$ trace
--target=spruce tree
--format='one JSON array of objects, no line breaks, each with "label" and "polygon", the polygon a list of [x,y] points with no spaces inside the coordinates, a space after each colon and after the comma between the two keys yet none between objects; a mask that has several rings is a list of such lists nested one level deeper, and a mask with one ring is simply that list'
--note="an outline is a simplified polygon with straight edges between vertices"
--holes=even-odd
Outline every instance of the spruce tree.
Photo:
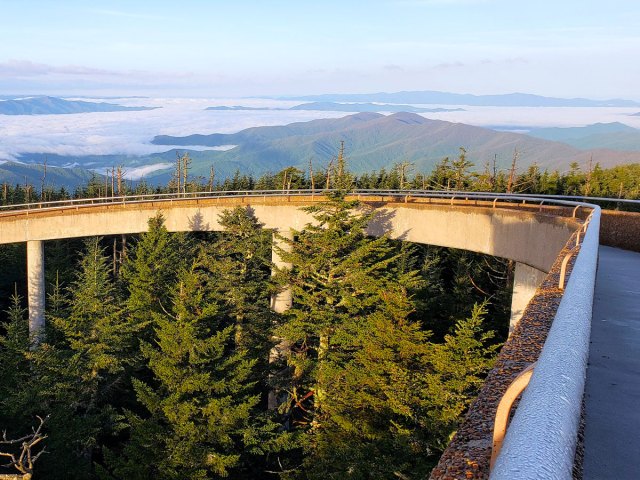
[{"label": "spruce tree", "polygon": [[177,273],[188,257],[178,235],[168,232],[164,224],[164,217],[159,213],[148,220],[148,231],[142,234],[134,246],[122,269],[121,273],[128,296],[126,303],[126,310],[131,322],[139,324],[144,329],[141,333],[141,337],[147,339],[152,332],[151,313],[162,313],[164,306],[170,304],[171,290],[175,285]]},{"label": "spruce tree", "polygon": [[[272,290],[270,265],[271,247],[271,232],[262,230],[261,226],[248,208],[238,207],[232,210],[225,210],[220,216],[219,223],[226,230],[219,234],[216,241],[204,245],[200,253],[200,261],[206,274],[208,287],[219,306],[219,314],[234,321],[235,347],[247,350],[253,358],[262,362],[266,361],[271,344],[270,338],[274,315],[270,308],[270,294]],[[264,370],[260,376],[267,378]]]},{"label": "spruce tree", "polygon": [[432,373],[426,377],[429,406],[430,429],[437,449],[444,450],[463,414],[478,393],[486,375],[493,366],[496,354],[501,345],[493,341],[494,333],[484,325],[488,303],[474,304],[469,318],[457,321],[451,334],[446,335],[442,343],[433,344],[430,360]]},{"label": "spruce tree", "polygon": [[4,334],[0,336],[0,365],[2,369],[2,375],[0,375],[0,425],[15,425],[17,419],[24,414],[24,403],[29,400],[21,398],[31,377],[30,364],[27,358],[30,346],[27,316],[27,310],[22,305],[22,299],[16,292],[10,297],[11,303],[9,308],[6,312],[8,321],[3,325]]},{"label": "spruce tree", "polygon": [[156,340],[152,343],[143,343],[142,352],[153,375],[152,382],[133,381],[136,394],[146,413],[142,415],[129,414],[132,435],[121,457],[112,459],[112,471],[115,478],[201,479],[226,476],[241,466],[245,455],[259,449],[258,441],[260,425],[252,416],[259,398],[252,394],[251,372],[255,362],[248,359],[244,350],[233,348],[234,325],[219,321],[216,305],[208,302],[202,276],[194,266],[180,275],[179,287],[175,291],[171,310],[162,314],[154,313]]},{"label": "spruce tree", "polygon": [[122,427],[121,418],[114,407],[124,387],[123,380],[130,356],[134,331],[124,319],[111,274],[110,260],[106,256],[98,238],[85,241],[85,251],[81,259],[78,275],[68,290],[69,306],[57,309],[61,316],[49,315],[51,335],[47,334],[47,342],[56,339],[56,344],[44,343],[31,354],[34,366],[33,385],[37,392],[36,401],[40,410],[50,414],[48,449],[53,453],[42,458],[40,466],[47,478],[92,478],[94,460],[99,457],[101,446]]},{"label": "spruce tree", "polygon": [[358,479],[423,478],[433,465],[432,439],[424,424],[428,421],[428,399],[425,389],[425,372],[429,371],[431,346],[428,342],[429,334],[421,330],[419,323],[406,320],[413,307],[403,286],[388,284],[385,291],[380,293],[380,303],[376,311],[365,317],[351,332],[346,332],[352,352],[345,362],[345,356],[332,361],[327,369],[328,375],[326,398],[323,403],[323,425],[311,433],[310,448],[305,463],[307,477],[314,479],[332,479],[351,478]]},{"label": "spruce tree", "polygon": [[315,219],[317,223],[307,225],[303,231],[294,232],[295,242],[281,236],[281,241],[289,243],[291,251],[277,250],[282,259],[293,264],[293,269],[279,271],[278,279],[283,288],[291,288],[294,302],[293,307],[284,314],[282,324],[276,333],[292,345],[288,360],[294,371],[294,383],[288,389],[292,394],[293,406],[302,398],[313,397],[316,410],[322,399],[324,388],[321,372],[332,349],[331,342],[341,338],[342,327],[357,318],[374,311],[379,301],[379,293],[384,290],[386,268],[392,261],[391,248],[386,237],[372,240],[365,237],[364,228],[373,217],[372,212],[357,212],[358,202],[346,201],[344,193],[338,193],[325,202],[305,208]]},{"label": "spruce tree", "polygon": [[[321,477],[333,471],[338,479],[348,471],[357,457],[363,459],[374,451],[375,430],[385,442],[394,442],[392,407],[393,400],[385,397],[382,380],[378,378],[366,387],[360,382],[371,374],[375,360],[365,361],[361,354],[373,350],[385,351],[382,338],[374,349],[372,344],[374,331],[394,332],[383,340],[390,342],[386,351],[399,350],[388,362],[397,370],[410,369],[401,363],[412,355],[411,350],[422,348],[423,338],[417,325],[408,323],[406,317],[413,311],[406,291],[416,286],[416,271],[401,271],[396,265],[398,258],[394,246],[387,237],[367,238],[364,229],[375,216],[356,202],[346,200],[344,191],[332,195],[327,202],[305,208],[316,220],[294,235],[295,241],[288,241],[291,251],[279,250],[280,257],[294,265],[291,270],[282,269],[277,276],[282,286],[292,289],[293,305],[284,315],[277,333],[292,346],[287,358],[293,373],[285,389],[290,392],[289,408],[293,424],[309,433],[306,466],[309,475]],[[370,414],[378,409],[379,415],[359,415],[358,408],[350,409],[349,404],[365,405],[377,397],[381,406],[371,406]],[[344,456],[349,448],[355,448],[347,461]]]}]

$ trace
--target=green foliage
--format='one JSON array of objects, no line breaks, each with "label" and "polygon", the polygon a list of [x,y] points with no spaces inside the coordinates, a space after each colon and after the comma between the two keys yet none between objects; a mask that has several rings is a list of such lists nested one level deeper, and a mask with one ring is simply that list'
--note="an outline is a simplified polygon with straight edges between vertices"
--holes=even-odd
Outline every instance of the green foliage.
[{"label": "green foliage", "polygon": [[114,406],[123,387],[122,382],[132,349],[132,337],[136,330],[128,324],[122,314],[121,300],[117,297],[109,262],[97,238],[86,241],[77,276],[68,291],[68,305],[57,308],[57,315],[50,315],[46,342],[30,354],[32,369],[31,390],[35,392],[34,398],[26,411],[40,410],[50,413],[48,448],[53,454],[41,458],[42,470],[48,478],[92,478],[93,462],[100,451],[101,445],[121,428],[121,419]]},{"label": "green foliage", "polygon": [[497,350],[501,345],[493,342],[494,332],[486,329],[483,324],[484,317],[487,313],[487,302],[473,305],[471,316],[467,319],[458,321],[452,333],[445,336],[444,343],[431,344],[432,349],[430,360],[432,367],[431,374],[426,377],[429,406],[429,417],[438,449],[445,449],[450,437],[464,412],[478,393],[487,372],[492,368]]},{"label": "green foliage", "polygon": [[170,297],[176,282],[177,274],[181,267],[185,265],[190,255],[188,242],[184,240],[184,235],[170,234],[164,224],[164,218],[160,212],[148,220],[148,231],[142,234],[134,245],[130,255],[123,264],[121,271],[122,281],[128,293],[126,304],[126,313],[131,323],[137,324],[141,331],[137,338],[148,341],[152,336],[153,324],[153,313],[162,313]]},{"label": "green foliage", "polygon": [[199,256],[202,267],[207,273],[207,285],[219,306],[220,314],[233,321],[235,332],[236,347],[248,350],[256,361],[266,360],[271,345],[270,338],[270,330],[275,319],[269,305],[271,290],[270,279],[271,233],[262,229],[249,208],[238,207],[224,212],[220,215],[219,223],[225,230],[215,241],[204,245]]},{"label": "green foliage", "polygon": [[[363,228],[373,220],[373,214],[338,193],[327,202],[305,209],[313,215],[315,222],[294,233],[294,241],[281,238],[288,248],[278,249],[279,256],[294,266],[278,273],[279,282],[292,290],[293,304],[276,333],[291,347],[286,353],[292,373],[285,388],[290,397],[282,408],[288,411],[294,426],[307,435],[302,476],[313,478],[389,478],[396,476],[419,478],[427,474],[487,370],[494,347],[487,346],[494,333],[484,333],[481,317],[487,312],[483,307],[475,310],[471,320],[462,322],[445,340],[444,347],[428,341],[430,334],[423,330],[420,323],[410,318],[414,311],[411,292],[423,287],[411,249],[399,249],[385,236],[373,239],[366,236]],[[443,364],[462,356],[470,370],[468,377],[460,378],[457,371]],[[455,390],[449,397],[441,391],[449,386]]]},{"label": "green foliage", "polygon": [[4,326],[5,332],[0,338],[0,364],[2,368],[2,375],[0,375],[0,425],[8,425],[12,419],[22,415],[20,408],[20,402],[16,402],[16,398],[29,380],[30,374],[27,356],[30,344],[26,309],[22,305],[22,298],[15,292],[11,297],[11,303],[9,308],[6,312],[7,316],[7,322]]},{"label": "green foliage", "polygon": [[204,479],[211,475],[226,476],[241,462],[245,447],[254,445],[260,427],[252,413],[259,399],[250,393],[252,385],[248,380],[255,362],[246,359],[244,350],[232,351],[233,327],[221,325],[216,319],[217,307],[207,302],[201,276],[193,269],[182,272],[171,312],[156,316],[156,344],[143,343],[142,352],[154,376],[153,383],[134,382],[134,386],[138,399],[148,412],[148,419],[133,417],[130,443],[125,449],[125,461],[115,469],[116,475],[129,474],[136,466],[141,452],[145,452],[146,462],[140,466],[144,473],[133,478],[143,478],[151,471],[155,477],[171,479],[183,478]]}]

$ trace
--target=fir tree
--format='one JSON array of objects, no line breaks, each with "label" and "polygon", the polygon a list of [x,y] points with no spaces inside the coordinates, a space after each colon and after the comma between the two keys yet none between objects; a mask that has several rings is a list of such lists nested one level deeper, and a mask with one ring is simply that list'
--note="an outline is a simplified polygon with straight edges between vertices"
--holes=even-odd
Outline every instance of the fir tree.
[{"label": "fir tree", "polygon": [[446,335],[443,343],[434,344],[430,359],[432,373],[426,377],[428,388],[430,429],[439,450],[444,450],[463,414],[477,395],[487,373],[493,365],[496,352],[502,346],[493,342],[494,332],[485,330],[484,318],[487,313],[487,302],[474,305],[470,317],[457,322],[452,334]]},{"label": "fir tree", "polygon": [[22,416],[25,399],[19,400],[31,376],[30,365],[27,358],[30,346],[27,316],[27,311],[22,305],[22,299],[16,292],[11,296],[11,303],[9,308],[6,312],[8,321],[4,324],[5,333],[0,336],[0,364],[2,368],[2,375],[0,375],[0,425],[16,424],[15,420]]},{"label": "fir tree", "polygon": [[[415,271],[401,272],[394,264],[398,259],[392,244],[386,236],[375,239],[367,238],[364,229],[374,217],[374,212],[363,210],[357,202],[346,201],[342,192],[332,196],[327,202],[305,208],[314,215],[315,223],[306,226],[303,231],[295,232],[296,241],[290,241],[291,252],[280,249],[281,258],[293,264],[293,269],[278,272],[281,284],[292,289],[294,304],[285,314],[282,324],[277,331],[292,347],[287,357],[292,369],[292,377],[286,391],[290,392],[290,413],[296,425],[310,433],[306,468],[320,477],[334,470],[337,479],[349,470],[336,442],[343,447],[357,437],[362,442],[350,458],[371,454],[374,430],[386,441],[393,443],[392,420],[385,409],[390,409],[392,400],[386,399],[381,384],[362,386],[360,381],[370,375],[372,363],[363,361],[359,354],[372,351],[371,336],[373,330],[392,330],[399,335],[388,340],[397,342],[393,348],[407,348],[390,361],[396,369],[403,369],[399,362],[411,348],[420,348],[421,338],[413,324],[404,332],[407,315],[413,310],[407,299],[407,288],[414,288],[417,279]],[[369,412],[385,410],[385,414],[370,417],[368,426],[363,424],[357,408],[349,409],[348,404],[363,405],[377,396],[385,407],[373,406]],[[404,338],[401,333],[410,336],[416,332],[416,339]],[[355,436],[356,425],[361,425],[363,430]]]},{"label": "fir tree", "polygon": [[428,417],[424,374],[429,371],[429,356],[431,347],[428,343],[428,334],[420,330],[420,324],[406,320],[412,307],[405,289],[397,285],[389,285],[380,296],[381,305],[374,313],[364,318],[357,328],[347,333],[352,352],[347,362],[342,359],[332,361],[327,371],[331,381],[327,383],[326,399],[323,403],[324,416],[323,425],[312,433],[308,455],[305,462],[307,474],[310,478],[327,479],[355,478],[359,479],[422,478],[427,474],[434,461],[429,433],[424,427]]},{"label": "fir tree", "polygon": [[260,421],[252,416],[259,398],[252,394],[251,372],[255,362],[247,359],[245,351],[233,348],[234,327],[218,321],[216,304],[207,303],[202,277],[194,267],[182,273],[171,311],[163,314],[154,313],[157,338],[154,343],[143,343],[142,350],[154,377],[152,382],[135,381],[134,386],[138,399],[148,413],[144,416],[129,415],[132,428],[131,437],[120,459],[114,459],[113,475],[117,478],[149,478],[176,479],[180,478],[201,479],[226,476],[242,465],[243,458],[254,450],[259,450]]},{"label": "fir tree", "polygon": [[37,406],[51,415],[48,448],[53,453],[42,458],[42,466],[47,478],[91,478],[93,469],[93,462],[99,453],[102,444],[123,426],[114,406],[123,387],[122,382],[132,348],[131,339],[135,329],[131,329],[123,317],[113,280],[110,275],[110,264],[97,238],[86,241],[86,251],[82,257],[77,277],[69,289],[69,306],[58,310],[63,316],[49,315],[53,335],[46,337],[59,339],[55,345],[44,343],[32,354],[34,365],[34,384],[37,389]]},{"label": "fir tree", "polygon": [[159,213],[148,220],[149,230],[142,234],[132,250],[122,269],[122,276],[128,295],[126,303],[126,310],[131,322],[137,324],[143,329],[139,337],[149,339],[152,331],[152,314],[164,312],[164,306],[170,304],[171,289],[174,287],[178,271],[188,258],[186,254],[188,249],[176,234],[169,233],[164,224],[164,217]]},{"label": "fir tree", "polygon": [[261,380],[266,381],[266,366],[264,365],[271,347],[271,329],[275,320],[269,304],[272,287],[270,278],[271,232],[263,230],[249,208],[238,207],[232,210],[225,210],[220,216],[219,223],[225,229],[213,243],[204,245],[200,253],[200,262],[207,274],[208,287],[219,306],[219,314],[233,321],[234,325],[234,338],[236,347],[245,350],[261,364]]}]

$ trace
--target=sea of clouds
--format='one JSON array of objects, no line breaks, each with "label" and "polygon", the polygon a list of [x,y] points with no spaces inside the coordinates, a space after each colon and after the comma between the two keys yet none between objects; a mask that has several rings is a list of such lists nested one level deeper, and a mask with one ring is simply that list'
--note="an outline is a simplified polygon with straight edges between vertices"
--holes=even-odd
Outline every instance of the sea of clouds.
[{"label": "sea of clouds", "polygon": [[[271,108],[286,108],[303,102],[260,99],[148,98],[93,99],[81,98],[90,101],[103,101],[129,106],[162,107],[155,110],[55,115],[19,116],[0,115],[0,162],[9,160],[20,161],[20,153],[38,153],[79,156],[113,154],[127,156],[137,156],[166,151],[171,147],[150,144],[155,135],[184,136],[194,134],[233,133],[249,127],[286,124],[322,118],[335,118],[347,115],[343,112],[269,110],[251,111],[205,111],[206,107],[222,105],[238,105]],[[582,126],[600,122],[621,122],[640,129],[640,117],[629,116],[639,110],[624,108],[544,108],[496,107],[464,107],[465,111],[430,113],[423,115],[429,118],[489,127],[526,131],[528,127],[559,127]],[[149,172],[149,168],[165,168],[165,164],[137,167],[135,177]]]}]

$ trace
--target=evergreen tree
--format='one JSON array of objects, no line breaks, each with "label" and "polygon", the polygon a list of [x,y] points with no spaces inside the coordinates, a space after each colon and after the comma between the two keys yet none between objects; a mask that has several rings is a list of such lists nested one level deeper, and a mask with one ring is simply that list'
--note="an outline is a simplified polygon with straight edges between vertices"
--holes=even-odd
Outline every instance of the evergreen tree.
[{"label": "evergreen tree", "polygon": [[[325,203],[306,208],[316,220],[289,240],[290,251],[280,250],[281,258],[293,264],[292,269],[279,271],[279,282],[292,289],[293,304],[276,333],[292,345],[287,358],[291,367],[289,411],[294,426],[307,432],[304,472],[310,478],[419,478],[427,473],[452,430],[487,369],[492,348],[486,345],[493,333],[484,334],[481,317],[486,311],[478,308],[469,322],[461,322],[456,330],[446,337],[444,347],[428,342],[430,335],[411,316],[414,309],[410,292],[421,286],[409,251],[397,250],[385,236],[373,240],[364,234],[364,227],[373,219],[373,213],[358,210],[358,203],[345,201],[344,194],[337,194]],[[444,365],[458,356],[465,357],[470,376],[460,378],[459,371]],[[446,388],[452,388],[456,395],[446,396]]]},{"label": "evergreen tree", "polygon": [[59,339],[56,344],[44,343],[31,354],[34,363],[33,388],[37,390],[36,403],[40,410],[51,414],[48,448],[53,454],[43,457],[41,465],[46,478],[92,478],[94,460],[99,457],[101,446],[122,427],[120,418],[113,406],[123,388],[123,379],[132,347],[131,338],[134,332],[123,318],[114,283],[110,275],[110,264],[98,239],[86,240],[86,250],[81,259],[78,276],[69,289],[69,307],[57,309],[63,316],[49,316],[52,335],[47,334],[47,341]]},{"label": "evergreen tree", "polygon": [[488,372],[493,366],[496,354],[501,345],[493,341],[494,333],[483,325],[487,310],[487,302],[473,305],[470,317],[456,322],[453,332],[445,336],[444,342],[433,344],[430,359],[432,373],[426,376],[427,389],[425,396],[428,400],[428,426],[434,440],[435,447],[441,451],[447,446],[464,413],[478,393]]},{"label": "evergreen tree", "polygon": [[143,329],[138,337],[148,340],[152,333],[152,313],[163,313],[164,307],[170,303],[171,291],[176,282],[177,273],[189,258],[189,247],[178,235],[168,232],[164,224],[164,218],[160,212],[148,220],[149,230],[140,236],[123,266],[121,273],[128,295],[126,303],[126,309],[131,323],[137,324]]},{"label": "evergreen tree", "polygon": [[271,344],[270,338],[274,315],[270,308],[271,278],[271,232],[263,230],[249,208],[237,207],[232,210],[225,210],[220,216],[219,223],[225,229],[223,233],[219,234],[215,242],[205,244],[200,253],[200,262],[207,273],[208,287],[219,306],[219,314],[234,321],[236,347],[247,350],[253,358],[262,363],[266,361]]},{"label": "evergreen tree", "polygon": [[429,421],[424,376],[430,370],[428,333],[421,331],[419,324],[406,320],[412,307],[405,289],[397,285],[389,285],[380,296],[381,303],[374,313],[365,317],[355,330],[348,333],[351,353],[346,361],[344,357],[331,360],[326,374],[328,378],[326,399],[323,403],[323,424],[311,434],[311,446],[305,465],[309,479],[352,479],[423,478],[435,462],[429,432],[424,425]]},{"label": "evergreen tree", "polygon": [[[372,330],[388,328],[398,333],[395,347],[406,347],[407,351],[401,352],[390,362],[399,361],[412,348],[419,348],[420,340],[414,341],[402,336],[405,332],[400,326],[412,309],[405,289],[413,287],[416,281],[415,271],[399,272],[393,265],[397,259],[393,246],[386,236],[371,240],[363,231],[374,215],[371,211],[363,211],[357,202],[346,201],[342,192],[333,196],[326,202],[306,208],[316,221],[295,234],[296,241],[289,241],[290,251],[282,249],[278,252],[284,260],[293,264],[293,269],[280,271],[278,276],[282,285],[292,289],[293,305],[286,313],[277,334],[291,345],[287,360],[292,369],[292,376],[286,390],[291,393],[288,405],[294,425],[310,433],[308,459],[305,463],[307,470],[321,476],[327,473],[323,465],[335,464],[336,469],[344,474],[348,470],[336,449],[328,456],[325,447],[332,445],[340,438],[345,449],[357,423],[366,431],[368,427],[361,424],[357,409],[349,409],[346,405],[371,400],[368,396],[379,397],[389,410],[393,401],[385,397],[384,392],[375,389],[369,393],[358,383],[370,373],[371,363],[360,360],[357,352],[370,351]],[[390,416],[382,414],[377,418],[371,418],[371,426],[380,424],[381,436],[388,442],[394,435]],[[373,434],[362,433],[362,445],[354,455],[365,455]],[[412,325],[406,333],[410,336],[418,328]],[[346,383],[345,375],[352,379]]]},{"label": "evergreen tree", "polygon": [[117,478],[201,479],[226,476],[241,466],[246,456],[260,449],[258,441],[261,424],[252,415],[258,402],[257,396],[251,394],[252,385],[249,379],[255,362],[247,359],[245,350],[233,349],[234,327],[219,321],[215,304],[208,303],[201,276],[195,267],[181,274],[179,287],[174,295],[173,307],[169,313],[154,313],[157,338],[154,343],[143,343],[142,350],[154,377],[152,382],[134,381],[135,391],[147,414],[141,417],[130,412],[131,436],[121,458],[112,457],[113,475]]},{"label": "evergreen tree", "polygon": [[16,292],[11,297],[11,303],[9,308],[6,312],[8,321],[3,325],[5,332],[0,337],[0,364],[2,368],[2,375],[0,375],[0,425],[17,424],[16,420],[22,416],[24,404],[27,399],[20,399],[31,376],[30,365],[27,357],[30,345],[27,316],[27,310],[22,305],[22,299]]}]

